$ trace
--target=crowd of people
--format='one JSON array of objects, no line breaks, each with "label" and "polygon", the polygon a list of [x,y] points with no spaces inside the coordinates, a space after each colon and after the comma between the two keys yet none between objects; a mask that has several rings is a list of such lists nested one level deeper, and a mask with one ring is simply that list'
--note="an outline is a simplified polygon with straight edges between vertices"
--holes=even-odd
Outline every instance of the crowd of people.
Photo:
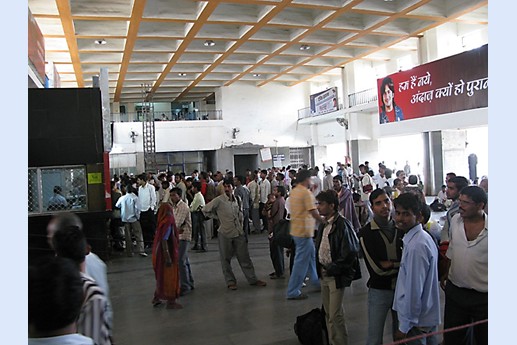
[{"label": "crowd of people", "polygon": [[[110,225],[113,242],[129,256],[151,256],[156,284],[151,303],[155,308],[164,305],[168,309],[182,309],[179,298],[194,291],[194,280],[187,252],[205,253],[208,249],[207,238],[217,239],[221,268],[227,289],[238,290],[238,284],[230,261],[236,256],[248,285],[266,287],[266,281],[259,279],[248,249],[249,235],[267,233],[272,270],[269,279],[288,279],[286,300],[302,300],[309,297],[301,289],[308,285],[320,292],[330,344],[348,344],[343,301],[345,288],[361,277],[359,258],[364,259],[368,272],[368,344],[382,344],[387,315],[391,314],[391,335],[394,341],[419,336],[418,340],[408,340],[407,344],[437,344],[436,332],[443,315],[445,329],[488,319],[488,178],[482,178],[478,187],[464,177],[449,173],[437,199],[446,209],[443,227],[430,219],[431,210],[426,201],[420,178],[403,170],[393,171],[380,162],[375,174],[367,162],[356,166],[360,174],[354,174],[351,165],[338,163],[336,169],[325,165],[322,179],[318,167],[278,168],[247,170],[245,175],[235,175],[230,171],[212,173],[194,170],[188,177],[184,172],[113,176],[112,185],[113,218]],[[59,212],[49,224],[48,231],[49,243],[59,257],[71,259],[77,268],[87,298],[79,310],[79,316],[73,319],[71,310],[63,315],[62,324],[42,324],[41,308],[55,309],[39,302],[44,292],[29,288],[29,338],[46,337],[56,329],[75,330],[99,344],[110,344],[112,315],[105,266],[91,251],[84,237],[80,220],[73,213]],[[488,343],[488,321],[477,325],[444,334],[444,344],[469,344],[469,337],[476,338],[476,344]],[[288,248],[274,240],[276,227],[287,219],[292,242]],[[62,272],[71,265],[66,260],[54,260],[41,266]],[[445,311],[440,310],[440,286],[445,292]],[[39,284],[40,276],[30,270],[30,283]],[[289,275],[284,265],[284,256],[290,256]],[[67,277],[76,284],[79,280],[69,271]]]}]

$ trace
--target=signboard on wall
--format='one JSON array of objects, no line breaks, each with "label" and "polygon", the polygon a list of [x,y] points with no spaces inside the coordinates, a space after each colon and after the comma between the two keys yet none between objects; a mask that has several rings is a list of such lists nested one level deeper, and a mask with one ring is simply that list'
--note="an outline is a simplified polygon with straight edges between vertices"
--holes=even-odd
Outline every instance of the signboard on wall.
[{"label": "signboard on wall", "polygon": [[268,161],[273,159],[272,158],[271,149],[269,148],[262,148],[261,150],[260,148],[260,153],[262,162]]},{"label": "signboard on wall", "polygon": [[320,115],[338,110],[338,104],[337,87],[334,87],[315,94],[310,95],[310,104],[311,116],[315,116]]},{"label": "signboard on wall", "polygon": [[377,80],[379,107],[379,120],[381,124],[472,109],[488,107],[488,44],[482,47],[415,67],[411,70],[399,72]]}]

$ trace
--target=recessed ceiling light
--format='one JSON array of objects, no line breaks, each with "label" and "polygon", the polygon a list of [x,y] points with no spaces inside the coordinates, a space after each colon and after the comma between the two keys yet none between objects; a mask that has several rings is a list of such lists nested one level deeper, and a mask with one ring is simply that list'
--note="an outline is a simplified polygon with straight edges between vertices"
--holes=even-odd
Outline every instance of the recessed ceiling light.
[{"label": "recessed ceiling light", "polygon": [[107,43],[105,39],[100,39],[93,41],[96,43],[94,44],[101,45],[105,45]]},{"label": "recessed ceiling light", "polygon": [[309,50],[310,48],[311,47],[305,44],[304,44],[302,45],[301,45],[299,49],[303,51],[304,50]]},{"label": "recessed ceiling light", "polygon": [[210,47],[214,46],[217,44],[212,40],[206,40],[204,43],[205,46]]},{"label": "recessed ceiling light", "polygon": [[262,76],[258,73],[254,73],[253,76],[255,77],[259,77]]},{"label": "recessed ceiling light", "polygon": [[178,76],[182,77],[186,76],[186,73],[178,73]]}]

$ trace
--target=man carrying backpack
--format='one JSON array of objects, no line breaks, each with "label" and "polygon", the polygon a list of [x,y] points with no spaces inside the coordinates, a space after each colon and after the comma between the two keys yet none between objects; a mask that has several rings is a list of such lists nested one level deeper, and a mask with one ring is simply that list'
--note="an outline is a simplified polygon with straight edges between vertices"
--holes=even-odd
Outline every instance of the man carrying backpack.
[{"label": "man carrying backpack", "polygon": [[350,286],[352,281],[358,276],[359,270],[358,260],[359,242],[350,222],[338,213],[339,202],[337,193],[333,190],[325,190],[316,196],[319,214],[324,217],[324,221],[319,227],[316,239],[316,266],[321,286],[322,303],[324,308],[329,340],[329,345],[348,345],[348,336],[345,321],[345,313],[342,305],[345,287]]}]

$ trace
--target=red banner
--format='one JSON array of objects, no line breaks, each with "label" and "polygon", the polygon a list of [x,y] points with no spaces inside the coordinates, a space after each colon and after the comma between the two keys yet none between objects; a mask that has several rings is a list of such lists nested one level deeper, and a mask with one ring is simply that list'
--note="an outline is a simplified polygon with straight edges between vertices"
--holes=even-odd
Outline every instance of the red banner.
[{"label": "red banner", "polygon": [[419,66],[407,71],[399,72],[377,80],[379,105],[379,120],[381,124],[472,109],[488,107],[488,44],[479,48],[425,64]]}]

